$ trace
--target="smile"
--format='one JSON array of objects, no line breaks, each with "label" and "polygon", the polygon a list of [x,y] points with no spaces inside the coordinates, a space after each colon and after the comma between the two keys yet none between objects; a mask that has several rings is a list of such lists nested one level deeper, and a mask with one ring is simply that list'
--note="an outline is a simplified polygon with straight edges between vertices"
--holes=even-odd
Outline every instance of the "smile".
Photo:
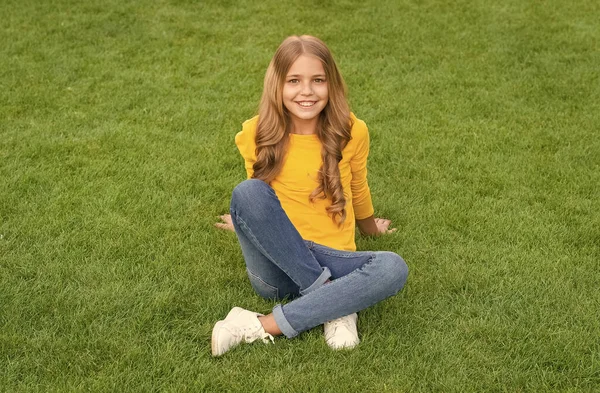
[{"label": "smile", "polygon": [[311,107],[315,105],[317,101],[300,101],[296,103],[303,107]]}]

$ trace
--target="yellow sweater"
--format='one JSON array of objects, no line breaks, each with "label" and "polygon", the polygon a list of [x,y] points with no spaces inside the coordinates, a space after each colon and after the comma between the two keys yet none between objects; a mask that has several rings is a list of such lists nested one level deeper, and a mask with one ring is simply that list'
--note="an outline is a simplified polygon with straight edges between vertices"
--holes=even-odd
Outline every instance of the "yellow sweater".
[{"label": "yellow sweater", "polygon": [[[343,157],[339,164],[342,184],[346,201],[346,220],[342,226],[338,227],[327,213],[326,208],[332,202],[328,199],[317,199],[314,204],[309,201],[309,195],[317,186],[317,174],[322,164],[321,153],[321,144],[316,135],[307,135],[291,134],[286,159],[281,171],[270,184],[278,197],[284,210],[297,230],[303,238],[335,249],[355,251],[355,219],[363,219],[373,215],[374,210],[372,204],[370,191],[367,181],[367,159],[369,151],[369,136],[366,124],[351,114],[353,125],[351,132],[352,138],[342,152]],[[235,142],[244,159],[248,178],[252,177],[254,164],[256,160],[256,147],[255,140],[258,116],[243,122],[243,129],[235,136]]]}]

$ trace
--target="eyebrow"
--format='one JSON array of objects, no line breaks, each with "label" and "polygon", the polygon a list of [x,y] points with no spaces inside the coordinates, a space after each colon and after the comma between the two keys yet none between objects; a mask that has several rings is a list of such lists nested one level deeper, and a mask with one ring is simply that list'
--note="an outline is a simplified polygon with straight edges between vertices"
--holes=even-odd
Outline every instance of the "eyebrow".
[{"label": "eyebrow", "polygon": [[[326,76],[325,74],[315,74],[317,75],[313,75],[312,78],[318,77],[323,78],[327,77]],[[294,74],[292,75],[288,75],[285,77],[302,77],[303,75],[298,74]]]}]

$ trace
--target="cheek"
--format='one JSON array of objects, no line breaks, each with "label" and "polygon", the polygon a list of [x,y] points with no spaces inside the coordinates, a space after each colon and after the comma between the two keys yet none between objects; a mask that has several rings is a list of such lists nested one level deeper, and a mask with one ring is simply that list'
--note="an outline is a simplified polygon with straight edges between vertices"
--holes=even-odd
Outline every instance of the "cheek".
[{"label": "cheek", "polygon": [[325,86],[317,86],[319,87],[315,88],[315,92],[321,96],[323,98],[329,97],[328,96],[328,88],[325,84]]},{"label": "cheek", "polygon": [[287,87],[283,89],[282,94],[284,100],[289,99],[287,100],[294,98],[296,94],[293,88]]}]

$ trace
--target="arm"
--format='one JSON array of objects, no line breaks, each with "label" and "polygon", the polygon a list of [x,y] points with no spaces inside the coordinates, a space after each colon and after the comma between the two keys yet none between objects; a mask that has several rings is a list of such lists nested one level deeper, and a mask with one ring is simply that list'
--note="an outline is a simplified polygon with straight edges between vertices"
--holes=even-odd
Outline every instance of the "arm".
[{"label": "arm", "polygon": [[352,175],[351,186],[353,197],[353,201],[356,217],[356,223],[362,235],[367,236],[375,236],[395,232],[396,228],[390,228],[391,221],[383,218],[375,218],[373,214],[374,209],[372,204],[370,191],[367,179],[367,163],[369,151],[369,138],[368,129],[364,123],[360,122],[353,127],[353,138],[356,139],[357,145],[355,153],[351,160],[351,167]]},{"label": "arm", "polygon": [[[235,135],[235,143],[240,153],[244,160],[244,165],[248,179],[252,178],[253,172],[253,165],[256,160],[256,155],[255,151],[256,147],[255,142],[256,128],[258,120],[257,116],[243,123],[242,131]],[[228,231],[235,231],[230,214],[224,214],[219,216],[220,221],[214,224],[216,227]]]}]

